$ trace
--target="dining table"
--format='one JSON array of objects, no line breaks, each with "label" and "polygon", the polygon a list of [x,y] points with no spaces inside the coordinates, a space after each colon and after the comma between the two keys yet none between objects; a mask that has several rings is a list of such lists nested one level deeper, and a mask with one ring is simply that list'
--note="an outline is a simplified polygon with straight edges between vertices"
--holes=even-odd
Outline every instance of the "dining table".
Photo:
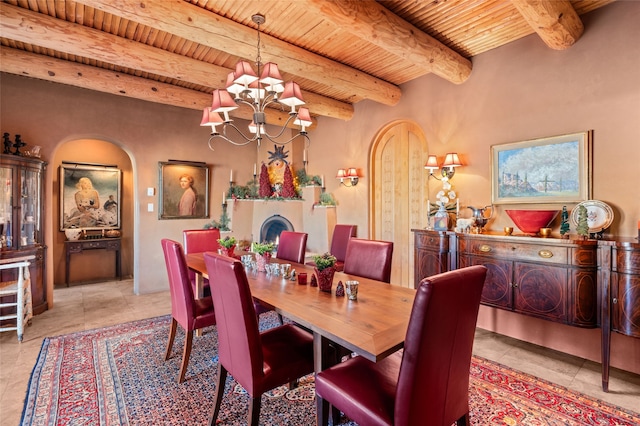
[{"label": "dining table", "polygon": [[[378,362],[403,347],[405,337],[415,294],[413,289],[340,272],[336,272],[333,279],[334,284],[331,292],[326,292],[310,285],[314,267],[273,258],[271,263],[290,263],[296,277],[301,273],[308,273],[307,285],[299,284],[297,279],[284,278],[282,275],[272,276],[262,272],[255,272],[245,269],[252,296],[265,304],[273,307],[277,313],[311,331],[314,339],[314,368],[317,373],[335,363],[335,357],[330,355],[333,342],[373,362]],[[211,280],[206,269],[203,253],[186,254],[187,265],[196,275],[196,286],[202,286],[204,277],[209,280],[210,285],[215,285],[215,279]],[[336,296],[336,289],[339,281],[355,280],[359,281],[357,300],[349,300],[347,296]],[[197,287],[196,291],[201,295],[202,289]]]}]

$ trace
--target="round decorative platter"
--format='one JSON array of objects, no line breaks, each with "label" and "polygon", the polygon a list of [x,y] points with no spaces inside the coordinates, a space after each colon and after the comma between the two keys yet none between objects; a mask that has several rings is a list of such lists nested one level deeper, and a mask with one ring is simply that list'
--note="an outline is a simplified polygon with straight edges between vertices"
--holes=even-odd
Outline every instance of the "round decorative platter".
[{"label": "round decorative platter", "polygon": [[589,232],[592,233],[600,232],[608,228],[614,220],[614,214],[612,208],[604,202],[596,200],[589,200],[578,203],[571,213],[570,219],[574,226],[577,226],[578,222],[578,207],[581,205],[585,206],[587,210],[587,223],[589,227]]}]

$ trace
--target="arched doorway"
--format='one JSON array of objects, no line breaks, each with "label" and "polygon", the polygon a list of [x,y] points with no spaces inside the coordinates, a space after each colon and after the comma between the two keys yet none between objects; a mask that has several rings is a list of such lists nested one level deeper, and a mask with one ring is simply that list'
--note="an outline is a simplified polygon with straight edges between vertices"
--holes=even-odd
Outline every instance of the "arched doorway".
[{"label": "arched doorway", "polygon": [[398,120],[388,124],[379,131],[373,140],[369,161],[369,169],[371,173],[370,197],[371,203],[369,223],[371,238],[394,242],[392,274],[391,281],[407,287],[413,287],[414,241],[411,229],[425,227],[427,223],[427,214],[428,174],[423,170],[428,153],[426,140],[421,128],[414,122],[406,120]]},{"label": "arched doorway", "polygon": [[[62,141],[56,149],[49,164],[52,186],[50,195],[52,211],[50,227],[51,239],[48,243],[52,286],[64,286],[66,269],[65,254],[65,235],[60,229],[60,192],[59,169],[62,162],[94,165],[105,165],[114,166],[121,170],[121,229],[122,236],[121,245],[121,271],[123,277],[132,277],[134,265],[133,234],[134,225],[133,164],[129,153],[115,141],[109,140],[105,137],[87,136],[74,136]],[[104,281],[114,279],[115,253],[100,250],[82,252],[81,256],[74,255],[71,265],[70,282],[75,283]]]}]

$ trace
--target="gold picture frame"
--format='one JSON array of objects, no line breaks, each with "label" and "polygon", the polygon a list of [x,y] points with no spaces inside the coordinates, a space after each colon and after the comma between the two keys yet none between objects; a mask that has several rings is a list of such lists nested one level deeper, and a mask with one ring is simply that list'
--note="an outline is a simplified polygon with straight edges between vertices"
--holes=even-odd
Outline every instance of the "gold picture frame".
[{"label": "gold picture frame", "polygon": [[592,190],[592,131],[575,133],[491,146],[491,166],[492,204],[549,203],[568,203],[584,201],[591,198]]},{"label": "gold picture frame", "polygon": [[171,160],[167,162],[159,162],[159,219],[197,219],[209,217],[209,166],[201,162],[177,161]]}]

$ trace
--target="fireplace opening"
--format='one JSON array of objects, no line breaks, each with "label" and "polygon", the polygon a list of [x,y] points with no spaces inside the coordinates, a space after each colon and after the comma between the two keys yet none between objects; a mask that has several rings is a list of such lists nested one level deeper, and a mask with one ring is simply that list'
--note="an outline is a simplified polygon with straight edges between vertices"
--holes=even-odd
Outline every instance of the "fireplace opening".
[{"label": "fireplace opening", "polygon": [[282,231],[294,231],[294,228],[290,221],[284,217],[280,215],[273,215],[265,220],[261,227],[260,232],[260,242],[276,242],[279,236]]}]

